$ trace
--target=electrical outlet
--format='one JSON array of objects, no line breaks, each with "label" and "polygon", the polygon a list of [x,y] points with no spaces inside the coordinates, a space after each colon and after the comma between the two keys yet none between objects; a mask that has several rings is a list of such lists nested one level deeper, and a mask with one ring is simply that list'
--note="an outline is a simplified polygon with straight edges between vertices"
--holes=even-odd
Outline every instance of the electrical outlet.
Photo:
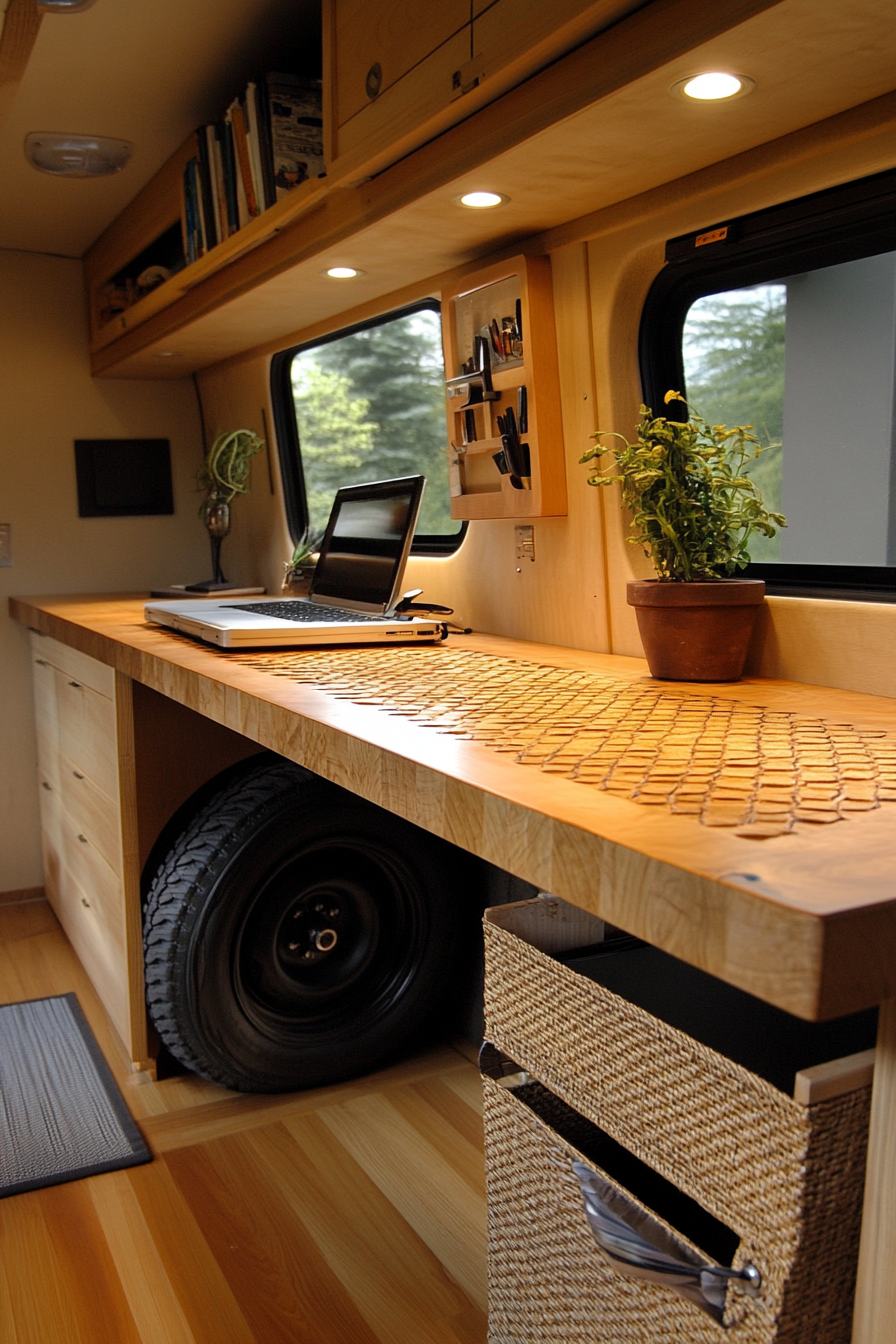
[{"label": "electrical outlet", "polygon": [[535,562],[535,554],[534,525],[524,525],[515,527],[516,549],[516,557],[519,562],[524,561]]},{"label": "electrical outlet", "polygon": [[0,567],[12,567],[12,560],[11,524],[7,523],[0,523]]}]

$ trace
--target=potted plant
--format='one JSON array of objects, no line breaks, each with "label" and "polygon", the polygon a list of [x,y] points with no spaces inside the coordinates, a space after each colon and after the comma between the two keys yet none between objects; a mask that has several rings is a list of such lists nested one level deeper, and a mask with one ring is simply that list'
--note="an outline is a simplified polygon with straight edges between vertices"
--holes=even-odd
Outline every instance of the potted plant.
[{"label": "potted plant", "polygon": [[213,577],[202,584],[190,585],[190,590],[216,591],[230,587],[223,575],[220,559],[222,540],[230,533],[230,505],[235,496],[248,490],[250,459],[264,448],[264,440],[251,430],[240,429],[217,434],[197,475],[198,488],[206,493],[206,497],[200,508],[200,514],[209,533],[211,545]]},{"label": "potted plant", "polygon": [[[787,522],[781,514],[768,511],[747,469],[763,450],[748,426],[712,426],[689,408],[689,419],[683,422],[655,416],[642,404],[636,441],[631,443],[621,435],[598,431],[595,444],[580,460],[593,466],[589,485],[621,485],[623,501],[632,514],[631,544],[641,545],[653,562],[658,578],[628,582],[627,600],[635,609],[651,675],[669,680],[732,681],[742,676],[748,645],[765,589],[764,581],[734,577],[749,561],[748,542],[755,532],[770,537]],[[613,451],[616,471],[606,474],[601,471],[605,454]],[[669,391],[664,400],[686,403],[679,392]],[[606,437],[621,440],[621,447],[602,443]]]},{"label": "potted plant", "polygon": [[296,545],[290,561],[284,563],[284,576],[281,590],[294,596],[306,596],[309,590],[316,563],[314,556],[319,548],[322,534],[313,530],[309,525],[305,529]]}]

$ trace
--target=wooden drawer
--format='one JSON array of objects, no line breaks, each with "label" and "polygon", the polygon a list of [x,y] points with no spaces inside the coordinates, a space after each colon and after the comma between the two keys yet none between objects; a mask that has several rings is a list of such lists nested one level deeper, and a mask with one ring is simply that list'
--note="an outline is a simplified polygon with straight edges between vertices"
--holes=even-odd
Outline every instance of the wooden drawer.
[{"label": "wooden drawer", "polygon": [[37,665],[49,664],[68,676],[90,687],[110,700],[114,700],[115,690],[115,673],[113,668],[75,649],[61,643],[48,636],[31,632],[32,651]]},{"label": "wooden drawer", "polygon": [[123,871],[120,809],[117,798],[111,797],[99,787],[91,777],[61,752],[58,758],[59,765],[58,786],[64,809],[78,831],[86,834],[92,846],[119,877]]},{"label": "wooden drawer", "polygon": [[[118,797],[118,770],[116,737],[115,676],[113,669],[48,637],[32,635],[33,669],[39,760],[46,777],[62,784],[73,769],[88,777],[110,800]],[[65,767],[60,760],[62,756],[69,758]]]},{"label": "wooden drawer", "polygon": [[[68,809],[66,798],[52,784],[48,790],[43,787],[48,781],[41,779],[41,817],[44,834],[51,853],[45,853],[49,894],[58,914],[62,908],[83,905],[93,911],[112,943],[124,952],[124,913],[121,875],[106,861],[90,829],[84,829]],[[72,897],[72,883],[78,892],[77,901]]]},{"label": "wooden drawer", "polygon": [[61,757],[66,757],[81,774],[89,776],[97,787],[111,799],[118,795],[118,772],[115,711],[114,702],[82,681],[76,680],[66,673],[55,671],[59,753]]}]

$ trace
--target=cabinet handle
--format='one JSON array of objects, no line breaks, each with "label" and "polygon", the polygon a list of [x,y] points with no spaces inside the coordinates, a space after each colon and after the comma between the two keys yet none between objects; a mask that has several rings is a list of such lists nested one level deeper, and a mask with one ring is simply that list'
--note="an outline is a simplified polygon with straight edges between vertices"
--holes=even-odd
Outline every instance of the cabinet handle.
[{"label": "cabinet handle", "polygon": [[81,684],[71,679],[68,684],[72,687],[76,689],[82,689]]},{"label": "cabinet handle", "polygon": [[47,781],[42,781],[42,787],[48,791],[52,791],[52,787]]},{"label": "cabinet handle", "polygon": [[72,775],[77,779],[82,780],[86,777],[76,770],[72,770]]},{"label": "cabinet handle", "polygon": [[379,94],[382,84],[382,66],[377,62],[371,66],[367,73],[365,81],[365,90],[369,98],[373,99]]},{"label": "cabinet handle", "polygon": [[82,905],[86,908],[90,908],[90,903],[86,898],[82,897],[81,900]]},{"label": "cabinet handle", "polygon": [[48,666],[48,663],[44,660],[40,658],[36,658],[35,661],[37,665],[42,666]]},{"label": "cabinet handle", "polygon": [[77,839],[83,844],[88,844],[88,840],[84,835],[79,833]]}]

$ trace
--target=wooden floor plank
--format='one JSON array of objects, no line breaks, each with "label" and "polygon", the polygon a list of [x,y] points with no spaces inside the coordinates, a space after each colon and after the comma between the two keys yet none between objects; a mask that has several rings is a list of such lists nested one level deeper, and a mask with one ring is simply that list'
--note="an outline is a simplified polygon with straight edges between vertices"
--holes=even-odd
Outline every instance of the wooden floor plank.
[{"label": "wooden floor plank", "polygon": [[332,1269],[353,1294],[358,1307],[382,1344],[485,1344],[485,1319],[388,1199],[347,1152],[317,1114],[301,1115],[246,1137],[278,1182],[297,1217],[301,1219]]},{"label": "wooden floor plank", "polygon": [[243,1316],[224,1271],[217,1262],[187,1202],[181,1193],[163,1158],[158,1158],[149,1165],[132,1169],[128,1175],[173,1290],[184,1312],[197,1344],[266,1344],[265,1340],[257,1339]]},{"label": "wooden floor plank", "polygon": [[169,1154],[167,1164],[206,1239],[207,1244],[229,1282],[243,1314],[257,1338],[267,1344],[378,1344],[356,1306],[279,1190],[281,1175],[260,1170],[247,1136],[235,1135]]},{"label": "wooden floor plank", "polygon": [[86,1183],[100,1224],[116,1266],[121,1283],[143,1344],[196,1344],[196,1339],[174,1290],[127,1173],[123,1171],[100,1176]]},{"label": "wooden floor plank", "polygon": [[[432,1138],[437,1116],[425,1136],[417,1129],[418,1109],[408,1107],[406,1101],[382,1094],[341,1103],[320,1110],[320,1117],[476,1304],[486,1309],[486,1231],[485,1186],[481,1154],[463,1152],[452,1140],[451,1154],[460,1164],[456,1167]],[[480,1188],[475,1190],[472,1174],[477,1161],[481,1171]]]},{"label": "wooden floor plank", "polygon": [[197,1108],[148,1116],[141,1126],[154,1151],[160,1153],[226,1136],[256,1126],[262,1126],[292,1115],[304,1113],[345,1098],[364,1096],[394,1082],[413,1081],[432,1075],[469,1071],[469,1065],[452,1048],[440,1048],[421,1056],[406,1060],[370,1075],[330,1087],[283,1095],[228,1094],[222,1099]]}]

